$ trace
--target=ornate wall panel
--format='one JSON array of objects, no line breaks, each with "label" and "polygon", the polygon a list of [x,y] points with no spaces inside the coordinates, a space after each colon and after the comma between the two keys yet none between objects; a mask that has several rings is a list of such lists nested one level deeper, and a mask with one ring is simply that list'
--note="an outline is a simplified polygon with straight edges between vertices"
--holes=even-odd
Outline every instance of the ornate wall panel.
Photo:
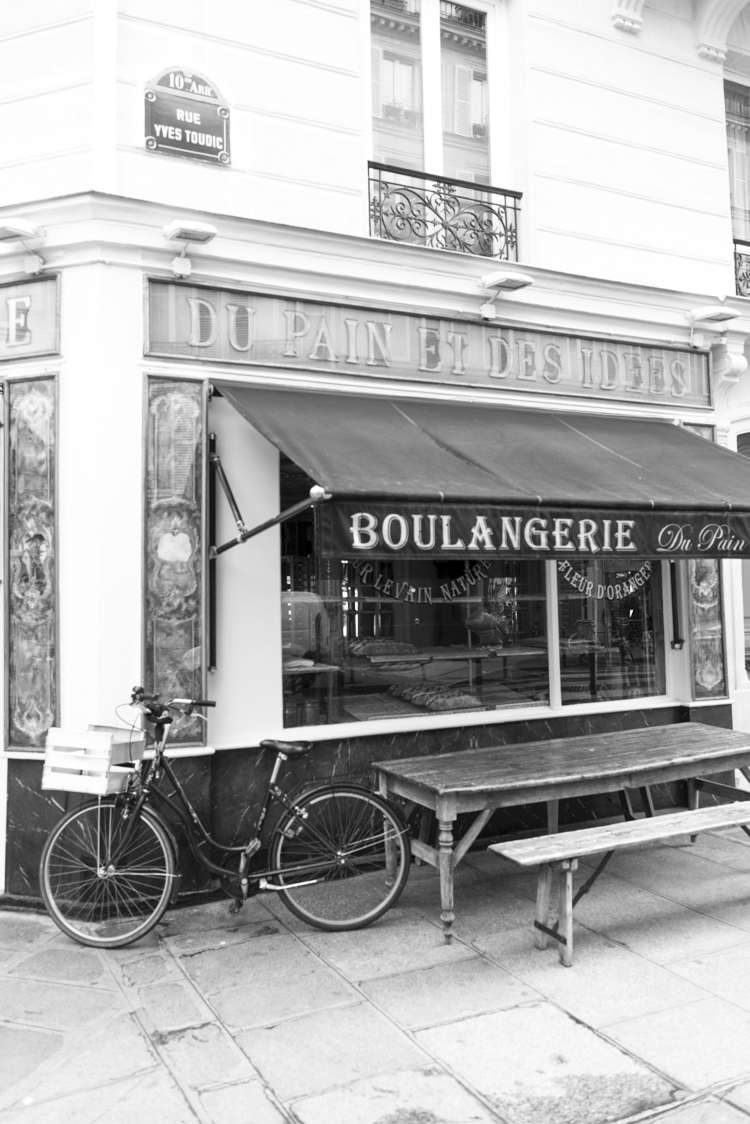
[{"label": "ornate wall panel", "polygon": [[[146,687],[166,699],[173,697],[205,697],[204,618],[204,538],[203,515],[205,483],[205,391],[202,383],[154,378],[147,382],[145,545],[145,636],[144,675]],[[170,741],[193,744],[205,741],[202,719],[176,720],[170,734]]]},{"label": "ornate wall panel", "polygon": [[8,565],[8,631],[9,651],[8,676],[9,744],[18,747],[44,747],[47,729],[58,721],[58,686],[56,516],[56,450],[57,390],[55,378],[43,378],[6,383],[8,404],[8,486],[7,527],[9,552]]},{"label": "ornate wall panel", "polygon": [[720,697],[727,695],[722,622],[720,563],[718,559],[691,559],[686,561],[688,583],[689,623],[693,685],[693,696],[696,700]]}]

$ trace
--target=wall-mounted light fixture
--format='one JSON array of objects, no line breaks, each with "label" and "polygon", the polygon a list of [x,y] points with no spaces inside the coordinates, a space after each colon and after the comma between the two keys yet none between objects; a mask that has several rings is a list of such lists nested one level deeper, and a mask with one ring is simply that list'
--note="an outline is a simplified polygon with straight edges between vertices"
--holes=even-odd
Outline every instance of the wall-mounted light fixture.
[{"label": "wall-mounted light fixture", "polygon": [[24,269],[27,274],[38,274],[44,267],[45,263],[41,256],[26,245],[27,241],[43,238],[45,233],[43,229],[19,217],[11,217],[0,220],[0,243],[9,243],[20,242],[23,246],[27,253],[23,260]]},{"label": "wall-mounted light fixture", "polygon": [[483,319],[491,320],[495,318],[496,312],[494,301],[497,296],[506,293],[511,293],[530,286],[534,283],[534,279],[527,274],[503,270],[499,270],[482,276],[481,281],[482,287],[493,291],[493,296],[480,306],[480,314]]},{"label": "wall-mounted light fixture", "polygon": [[689,345],[695,347],[704,347],[703,333],[694,331],[698,324],[702,330],[717,331],[722,331],[724,323],[739,317],[740,313],[724,305],[706,305],[686,312],[685,317],[691,325]]},{"label": "wall-mounted light fixture", "polygon": [[192,263],[186,255],[189,244],[206,244],[215,238],[218,232],[214,225],[186,220],[176,220],[164,226],[162,232],[165,239],[172,242],[179,242],[183,244],[182,252],[172,260],[171,265],[172,271],[175,276],[182,277],[190,276],[192,269]]}]

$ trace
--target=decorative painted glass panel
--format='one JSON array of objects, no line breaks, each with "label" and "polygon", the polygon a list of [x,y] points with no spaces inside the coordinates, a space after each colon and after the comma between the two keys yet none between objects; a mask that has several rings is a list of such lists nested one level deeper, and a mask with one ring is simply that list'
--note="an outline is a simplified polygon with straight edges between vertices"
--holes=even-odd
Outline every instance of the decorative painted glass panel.
[{"label": "decorative painted glass panel", "polygon": [[[204,387],[199,383],[156,378],[148,380],[147,421],[145,544],[146,603],[144,676],[147,687],[166,699],[174,697],[205,698],[203,603],[203,510],[205,454]],[[194,744],[205,740],[202,719],[194,717],[173,722],[170,737],[173,742]]]},{"label": "decorative painted glass panel", "polygon": [[57,662],[56,497],[56,381],[52,378],[11,382],[7,384],[9,421],[8,440],[8,533],[9,555],[8,578],[9,650],[9,742],[14,747],[44,747],[47,729],[56,723],[58,711]]},{"label": "decorative painted glass panel", "polygon": [[720,567],[718,559],[692,559],[686,561],[688,582],[693,689],[694,699],[722,697],[726,695],[721,597]]}]

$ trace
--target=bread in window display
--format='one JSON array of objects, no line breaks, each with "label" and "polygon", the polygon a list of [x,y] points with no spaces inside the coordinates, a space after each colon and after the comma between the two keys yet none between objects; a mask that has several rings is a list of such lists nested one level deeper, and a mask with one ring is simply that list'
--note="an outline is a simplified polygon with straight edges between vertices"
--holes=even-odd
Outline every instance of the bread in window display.
[{"label": "bread in window display", "polygon": [[352,655],[359,656],[404,655],[416,654],[418,650],[413,644],[389,638],[375,637],[368,637],[350,642],[349,650]]},{"label": "bread in window display", "polygon": [[400,698],[431,711],[448,711],[481,707],[481,701],[470,693],[457,688],[452,688],[444,686],[433,686],[420,683],[418,684],[395,684],[389,688],[388,694],[394,697]]}]

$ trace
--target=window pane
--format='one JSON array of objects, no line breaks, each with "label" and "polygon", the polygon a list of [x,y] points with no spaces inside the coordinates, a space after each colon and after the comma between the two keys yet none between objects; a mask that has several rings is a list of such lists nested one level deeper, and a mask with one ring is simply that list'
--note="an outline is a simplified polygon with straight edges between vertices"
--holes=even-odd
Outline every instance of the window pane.
[{"label": "window pane", "polygon": [[489,144],[488,133],[489,109],[486,52],[486,16],[463,5],[441,0],[441,58],[444,153],[444,174],[449,177],[485,184],[489,183]]},{"label": "window pane", "polygon": [[371,0],[371,37],[372,105],[375,161],[399,167],[421,170],[424,164],[420,27],[420,0]]},{"label": "window pane", "polygon": [[558,562],[561,680],[563,704],[641,697],[664,694],[665,686],[661,573],[658,563],[642,559],[614,560]]},{"label": "window pane", "polygon": [[[534,561],[462,562],[427,556],[417,560],[380,561],[363,558],[319,561],[315,549],[315,515],[309,511],[282,526],[281,609],[285,727],[437,713],[500,709],[549,701],[544,563]],[[311,483],[297,467],[283,458],[281,469],[282,508],[306,496]]]},{"label": "window pane", "polygon": [[748,155],[750,147],[750,89],[727,81],[725,85],[725,96],[731,212],[734,238],[745,241],[750,240],[750,186],[748,178]]}]

